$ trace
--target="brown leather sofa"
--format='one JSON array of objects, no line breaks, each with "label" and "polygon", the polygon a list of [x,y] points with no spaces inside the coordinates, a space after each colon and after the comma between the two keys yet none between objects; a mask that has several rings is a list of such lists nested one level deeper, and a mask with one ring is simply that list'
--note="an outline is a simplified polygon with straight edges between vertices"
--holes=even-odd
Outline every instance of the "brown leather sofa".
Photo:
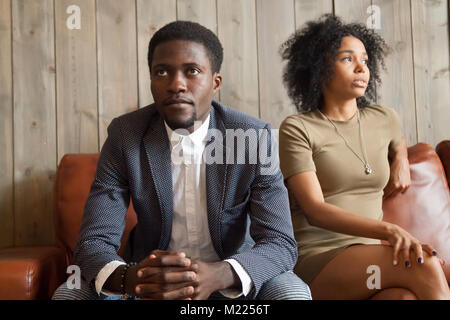
[{"label": "brown leather sofa", "polygon": [[445,140],[441,142],[436,146],[436,151],[442,163],[446,174],[448,184],[450,187],[450,140]]},{"label": "brown leather sofa", "polygon": [[[25,247],[4,249],[0,250],[0,299],[49,299],[54,291],[67,278],[66,269],[71,263],[83,212],[83,208],[92,182],[98,158],[98,154],[70,154],[63,157],[58,168],[55,187],[55,228],[57,235],[57,245],[53,247]],[[447,179],[450,175],[450,141],[442,141],[437,148],[438,155],[430,145],[420,143],[407,149],[411,168],[412,185],[407,192],[386,200],[383,204],[384,220],[398,224],[426,243],[432,244],[439,253],[441,258],[448,262],[444,267],[447,280],[450,280],[450,195]],[[122,238],[122,246],[118,253],[120,254],[130,231],[136,223],[136,216],[131,205],[127,213],[126,229]],[[448,176],[444,174],[443,162]]]}]

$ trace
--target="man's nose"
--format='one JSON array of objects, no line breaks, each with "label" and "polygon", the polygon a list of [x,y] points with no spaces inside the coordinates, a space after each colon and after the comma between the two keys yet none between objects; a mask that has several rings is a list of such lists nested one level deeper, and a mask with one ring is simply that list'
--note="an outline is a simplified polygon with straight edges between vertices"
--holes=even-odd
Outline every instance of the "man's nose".
[{"label": "man's nose", "polygon": [[170,82],[168,89],[169,91],[173,93],[184,92],[186,89],[186,80],[183,73],[179,72],[177,72],[171,77]]}]

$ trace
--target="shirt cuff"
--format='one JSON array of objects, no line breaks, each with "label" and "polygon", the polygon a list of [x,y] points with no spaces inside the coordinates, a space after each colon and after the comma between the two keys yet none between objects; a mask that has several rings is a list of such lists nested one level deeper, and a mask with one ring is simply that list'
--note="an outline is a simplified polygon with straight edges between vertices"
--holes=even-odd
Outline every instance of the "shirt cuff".
[{"label": "shirt cuff", "polygon": [[242,267],[240,263],[233,259],[227,259],[223,261],[225,261],[229,263],[233,268],[236,273],[240,279],[242,287],[242,291],[235,289],[227,289],[219,291],[221,294],[228,298],[234,299],[239,297],[242,295],[247,296],[249,293],[253,285],[252,281],[249,275],[246,270]]},{"label": "shirt cuff", "polygon": [[105,265],[100,271],[96,277],[95,286],[97,294],[103,293],[104,295],[111,296],[121,296],[121,294],[115,293],[107,290],[103,290],[102,288],[104,284],[109,277],[120,265],[124,265],[125,263],[121,261],[115,260],[114,260]]}]

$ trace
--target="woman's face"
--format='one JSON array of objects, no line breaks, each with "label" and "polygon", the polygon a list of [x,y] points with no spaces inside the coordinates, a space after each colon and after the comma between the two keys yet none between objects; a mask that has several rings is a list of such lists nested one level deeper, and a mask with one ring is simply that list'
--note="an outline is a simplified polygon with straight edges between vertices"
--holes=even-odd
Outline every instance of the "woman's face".
[{"label": "woman's face", "polygon": [[364,95],[368,85],[370,76],[370,72],[368,66],[368,57],[364,45],[359,39],[352,36],[347,36],[342,39],[340,48],[338,50],[336,58],[334,62],[334,69],[332,77],[325,86],[323,94],[329,98],[344,100],[354,99]]}]

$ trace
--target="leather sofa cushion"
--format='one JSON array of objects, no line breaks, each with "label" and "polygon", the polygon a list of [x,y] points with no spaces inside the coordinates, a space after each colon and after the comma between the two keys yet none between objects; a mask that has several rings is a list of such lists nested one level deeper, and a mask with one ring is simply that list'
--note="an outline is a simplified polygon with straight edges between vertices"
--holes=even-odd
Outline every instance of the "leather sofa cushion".
[{"label": "leather sofa cushion", "polygon": [[55,247],[16,247],[3,249],[0,252],[0,299],[28,300],[29,299],[48,299],[53,293],[59,285],[66,278],[65,269],[65,255],[62,249]]},{"label": "leather sofa cushion", "polygon": [[441,142],[436,146],[436,151],[440,158],[443,164],[447,179],[448,184],[450,187],[450,140],[445,140]]},{"label": "leather sofa cushion", "polygon": [[411,172],[411,187],[403,194],[387,199],[383,202],[384,220],[398,225],[405,229],[417,238],[423,243],[427,243],[433,246],[439,254],[440,258],[447,262],[444,268],[447,280],[450,281],[450,195],[442,164],[434,149],[430,146],[424,143],[420,143],[407,149]]},{"label": "leather sofa cushion", "polygon": [[[85,205],[95,173],[99,154],[67,154],[61,160],[58,168],[55,185],[55,227],[58,245],[66,249],[68,264],[72,262],[74,248],[78,239],[78,235],[82,220]],[[119,250],[119,255],[123,252],[129,233],[136,224],[137,218],[130,200],[130,206],[127,212],[126,225],[122,239],[122,244]]]}]

